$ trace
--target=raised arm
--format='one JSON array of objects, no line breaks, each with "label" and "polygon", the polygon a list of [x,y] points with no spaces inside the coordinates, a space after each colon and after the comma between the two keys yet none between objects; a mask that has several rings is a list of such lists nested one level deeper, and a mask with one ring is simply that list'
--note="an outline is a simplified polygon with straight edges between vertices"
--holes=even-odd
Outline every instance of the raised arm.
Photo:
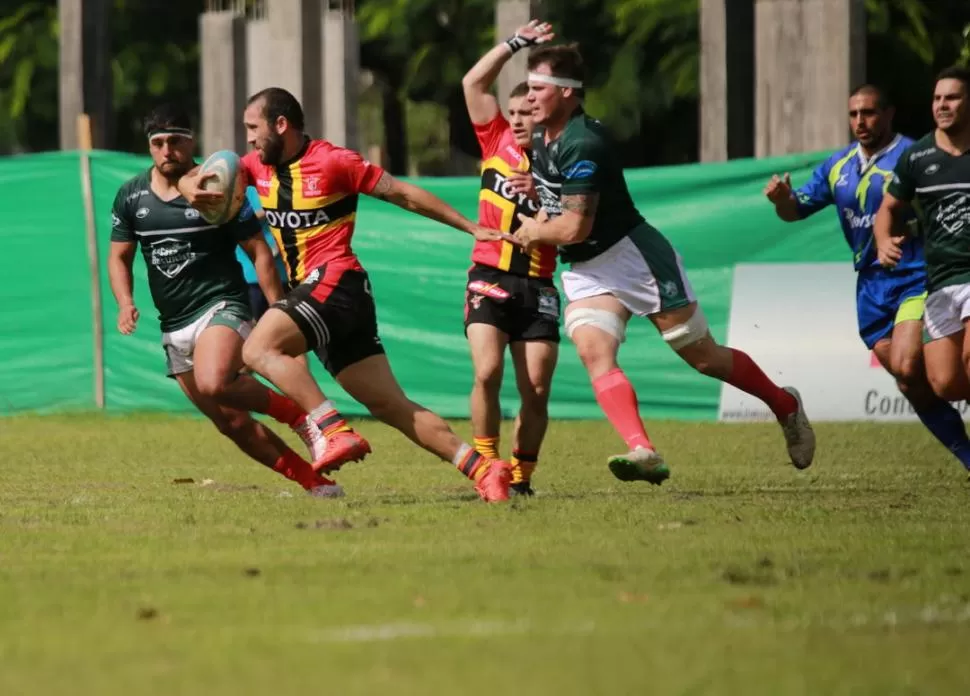
[{"label": "raised arm", "polygon": [[493,120],[499,112],[499,105],[495,96],[490,91],[502,68],[516,52],[522,48],[543,43],[550,40],[555,36],[551,31],[551,25],[533,19],[529,24],[519,28],[512,37],[489,50],[463,77],[462,86],[467,109],[472,123],[478,125],[486,124]]}]

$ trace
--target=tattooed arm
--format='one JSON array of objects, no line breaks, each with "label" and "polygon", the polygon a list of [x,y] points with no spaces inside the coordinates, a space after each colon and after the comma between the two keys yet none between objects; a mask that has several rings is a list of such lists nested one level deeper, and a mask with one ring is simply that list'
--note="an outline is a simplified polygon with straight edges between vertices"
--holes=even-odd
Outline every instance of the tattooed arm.
[{"label": "tattooed arm", "polygon": [[579,243],[585,240],[592,230],[599,199],[599,193],[584,193],[561,196],[562,214],[551,221],[542,213],[535,219],[519,214],[521,225],[515,236],[530,250],[539,244],[561,246]]}]

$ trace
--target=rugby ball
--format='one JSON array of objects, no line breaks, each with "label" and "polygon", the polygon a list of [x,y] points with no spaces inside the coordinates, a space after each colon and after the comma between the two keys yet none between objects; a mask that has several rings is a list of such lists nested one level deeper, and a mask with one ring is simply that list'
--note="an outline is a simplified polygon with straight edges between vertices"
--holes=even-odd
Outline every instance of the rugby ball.
[{"label": "rugby ball", "polygon": [[210,155],[200,167],[200,174],[212,174],[216,175],[202,183],[202,189],[209,191],[217,191],[224,194],[224,199],[214,206],[198,207],[201,216],[210,224],[219,225],[227,223],[237,215],[246,198],[246,178],[241,170],[240,157],[230,150],[220,150]]}]

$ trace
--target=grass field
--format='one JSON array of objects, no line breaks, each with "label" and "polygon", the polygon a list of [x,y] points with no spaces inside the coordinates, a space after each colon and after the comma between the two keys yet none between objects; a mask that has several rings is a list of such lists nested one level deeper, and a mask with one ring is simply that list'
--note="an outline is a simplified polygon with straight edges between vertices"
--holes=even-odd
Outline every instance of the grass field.
[{"label": "grass field", "polygon": [[661,488],[615,482],[604,465],[618,442],[606,423],[553,423],[535,484],[541,495],[499,507],[481,504],[459,474],[376,423],[360,424],[376,448],[371,458],[340,473],[349,496],[338,501],[307,498],[297,487],[245,459],[202,420],[152,416],[105,418],[87,415],[0,419],[0,694],[18,694],[496,694],[964,694],[970,683],[970,524],[969,487],[959,466],[916,425],[818,425],[819,451],[814,468],[799,473],[786,464],[779,431],[770,425],[652,424],[651,432],[671,464],[673,477]]}]

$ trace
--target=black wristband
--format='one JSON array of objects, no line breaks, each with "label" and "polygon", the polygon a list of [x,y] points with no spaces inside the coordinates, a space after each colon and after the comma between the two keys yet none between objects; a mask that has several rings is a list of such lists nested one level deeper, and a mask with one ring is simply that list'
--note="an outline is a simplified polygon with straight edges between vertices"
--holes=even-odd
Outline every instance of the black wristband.
[{"label": "black wristband", "polygon": [[512,54],[514,54],[518,51],[528,46],[533,42],[517,34],[515,34],[504,42],[509,47]]}]

